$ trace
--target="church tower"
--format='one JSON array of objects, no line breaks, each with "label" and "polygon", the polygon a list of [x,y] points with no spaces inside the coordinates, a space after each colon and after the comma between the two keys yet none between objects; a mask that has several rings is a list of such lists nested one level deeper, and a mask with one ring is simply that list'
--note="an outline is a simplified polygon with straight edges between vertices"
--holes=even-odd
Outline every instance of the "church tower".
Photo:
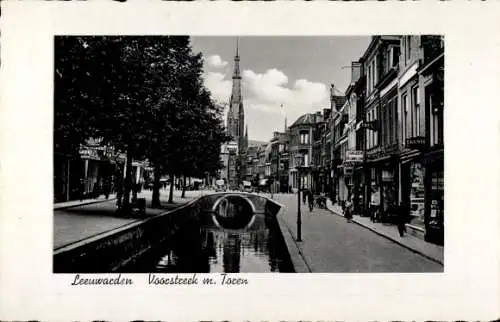
[{"label": "church tower", "polygon": [[244,134],[244,111],[241,90],[241,78],[239,62],[240,62],[239,51],[239,45],[237,40],[236,50],[236,54],[234,58],[234,66],[232,80],[232,90],[229,105],[229,109],[227,117],[227,125],[228,133],[232,138],[235,141],[240,145],[242,141]]},{"label": "church tower", "polygon": [[232,88],[227,117],[227,133],[231,136],[231,140],[238,146],[238,151],[234,158],[230,163],[234,165],[234,171],[230,171],[230,173],[234,173],[234,177],[229,177],[228,180],[232,185],[240,185],[244,179],[245,181],[246,167],[245,168],[246,162],[247,140],[249,139],[245,136],[244,130],[245,130],[243,101],[241,91],[241,78],[239,62],[240,62],[239,49],[239,42],[237,38],[236,49],[236,53],[234,59],[234,66],[232,80]]}]

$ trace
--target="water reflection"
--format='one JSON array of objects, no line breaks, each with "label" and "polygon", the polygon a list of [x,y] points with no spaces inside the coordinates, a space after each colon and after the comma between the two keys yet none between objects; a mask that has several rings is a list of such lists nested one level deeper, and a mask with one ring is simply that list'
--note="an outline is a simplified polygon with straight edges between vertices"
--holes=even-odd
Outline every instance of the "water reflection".
[{"label": "water reflection", "polygon": [[221,198],[215,203],[212,210],[213,220],[216,226],[228,229],[239,229],[248,228],[252,224],[252,220],[254,220],[254,210],[250,201],[244,197],[238,196],[233,196],[229,195]]},{"label": "water reflection", "polygon": [[265,215],[261,214],[257,218],[251,228],[246,230],[230,230],[218,228],[214,225],[206,225],[198,228],[197,232],[185,230],[179,232],[166,248],[164,253],[157,257],[154,268],[149,268],[147,272],[197,272],[201,273],[216,272],[236,273],[241,272],[289,272],[293,270],[287,254],[286,246],[279,237],[276,227],[269,225],[270,220],[265,220]]},{"label": "water reflection", "polygon": [[224,272],[228,273],[249,272],[293,272],[293,268],[275,216],[270,214],[255,213],[243,203],[230,205],[233,200],[229,199],[220,203],[218,208],[200,214],[198,223],[186,225],[181,225],[174,235],[153,251],[147,256],[136,261],[133,266],[127,268],[129,272],[197,273]]}]

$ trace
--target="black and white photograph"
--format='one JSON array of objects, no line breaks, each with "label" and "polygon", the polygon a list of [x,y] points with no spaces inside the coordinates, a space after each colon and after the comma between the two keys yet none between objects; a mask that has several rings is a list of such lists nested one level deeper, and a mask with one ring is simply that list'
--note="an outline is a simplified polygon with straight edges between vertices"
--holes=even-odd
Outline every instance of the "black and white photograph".
[{"label": "black and white photograph", "polygon": [[500,76],[500,2],[404,1],[150,1],[2,1],[0,72],[0,321],[496,321],[500,313],[499,270],[500,118],[497,100]]},{"label": "black and white photograph", "polygon": [[53,37],[53,273],[444,273],[445,214],[444,115],[445,36],[437,34],[379,35],[354,36],[268,36],[120,35],[57,35]]}]

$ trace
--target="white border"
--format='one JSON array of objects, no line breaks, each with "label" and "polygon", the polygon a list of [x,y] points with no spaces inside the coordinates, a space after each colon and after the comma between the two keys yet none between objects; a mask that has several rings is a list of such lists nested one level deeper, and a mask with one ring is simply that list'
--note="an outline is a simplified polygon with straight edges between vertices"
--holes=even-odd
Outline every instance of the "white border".
[{"label": "white border", "polygon": [[[498,174],[499,129],[497,119],[498,108],[500,40],[500,4],[496,2],[319,2],[315,3],[293,2],[254,3],[202,2],[179,3],[169,2],[52,2],[2,2],[1,40],[0,151],[0,318],[4,320],[123,320],[138,319],[183,320],[210,319],[281,320],[318,319],[353,320],[457,320],[487,320],[499,317],[499,239]],[[446,145],[445,160],[446,182],[446,225],[445,274],[338,274],[286,275],[248,274],[250,285],[238,288],[176,287],[151,288],[146,285],[147,276],[139,275],[136,280],[145,282],[132,288],[69,287],[72,276],[52,276],[51,271],[52,237],[52,136],[52,40],[54,34],[127,34],[256,35],[326,35],[405,34],[410,33],[446,34]]]}]

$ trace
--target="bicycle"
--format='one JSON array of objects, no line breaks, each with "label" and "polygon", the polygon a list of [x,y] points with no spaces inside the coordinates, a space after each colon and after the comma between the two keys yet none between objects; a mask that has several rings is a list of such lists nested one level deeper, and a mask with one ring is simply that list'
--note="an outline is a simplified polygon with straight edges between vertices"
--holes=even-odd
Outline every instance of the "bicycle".
[{"label": "bicycle", "polygon": [[320,196],[315,199],[314,206],[320,209],[326,209],[326,198],[321,196]]}]

